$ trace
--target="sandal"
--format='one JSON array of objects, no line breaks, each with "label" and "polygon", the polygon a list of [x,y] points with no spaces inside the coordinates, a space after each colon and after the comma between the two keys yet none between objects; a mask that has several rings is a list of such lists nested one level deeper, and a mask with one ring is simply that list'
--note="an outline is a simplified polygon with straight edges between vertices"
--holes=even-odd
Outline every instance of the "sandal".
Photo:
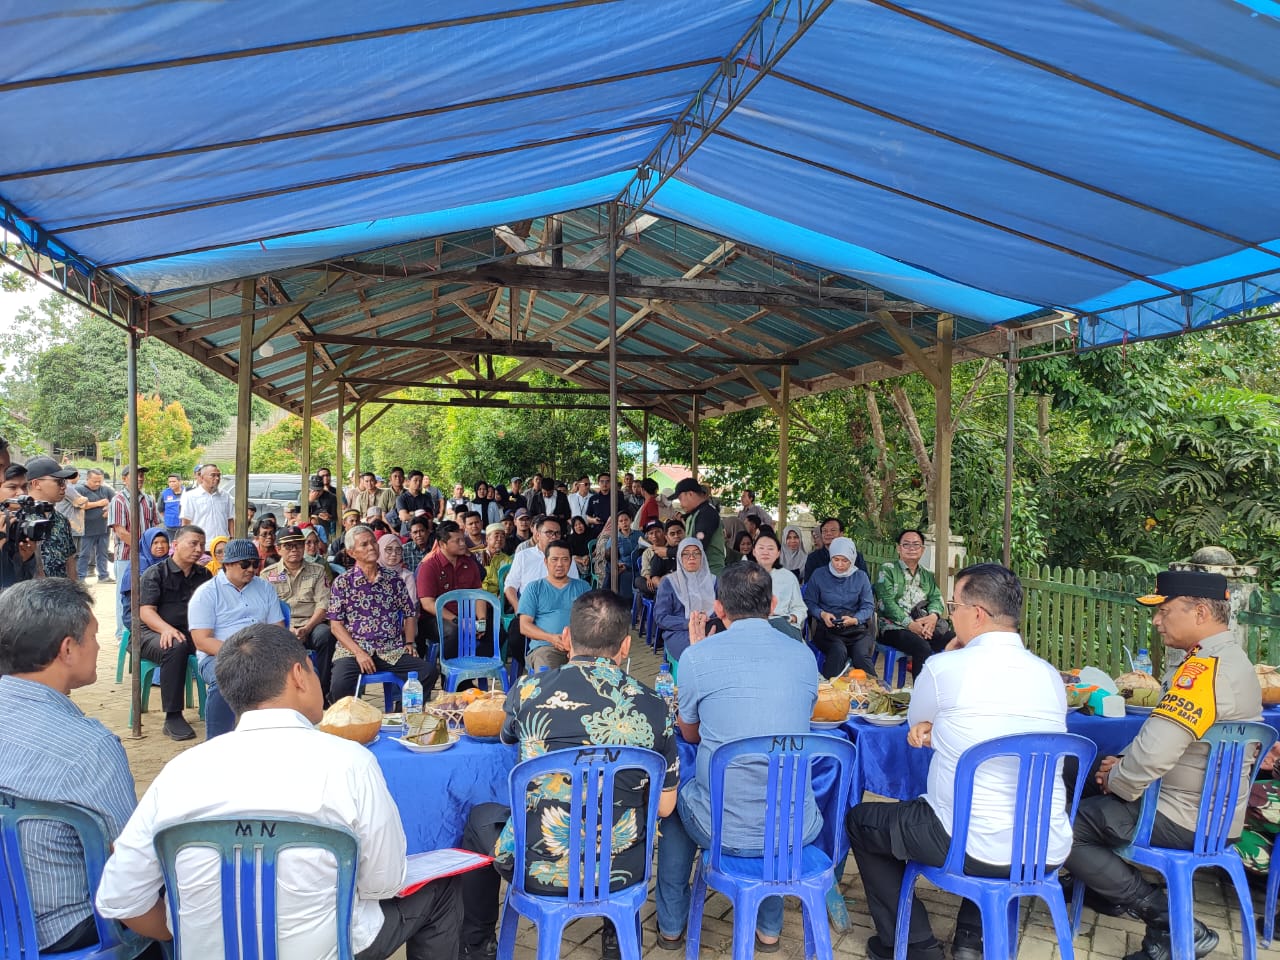
[{"label": "sandal", "polygon": [[668,951],[684,951],[685,935],[684,932],[674,938],[668,938],[658,930],[656,943],[659,948]]}]

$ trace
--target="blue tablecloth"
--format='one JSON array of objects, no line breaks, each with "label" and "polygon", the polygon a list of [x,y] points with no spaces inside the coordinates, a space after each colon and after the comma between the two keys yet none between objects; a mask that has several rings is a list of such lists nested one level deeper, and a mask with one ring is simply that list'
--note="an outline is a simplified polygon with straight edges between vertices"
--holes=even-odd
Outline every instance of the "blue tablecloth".
[{"label": "blue tablecloth", "polygon": [[480,802],[508,802],[508,774],[517,761],[517,746],[478,741],[463,736],[450,750],[430,754],[414,754],[395,742],[385,733],[370,748],[379,763],[391,794],[396,801],[406,835],[409,853],[458,846],[469,810]]},{"label": "blue tablecloth", "polygon": [[[908,726],[877,727],[864,721],[850,720],[842,729],[857,745],[859,770],[865,791],[900,800],[908,800],[922,795],[926,791],[928,767],[933,750],[910,748],[906,741]],[[1068,731],[1088,738],[1098,746],[1098,758],[1123,753],[1146,719],[1146,714],[1129,714],[1115,719],[1076,712],[1067,715]],[[1269,707],[1263,710],[1263,722],[1280,729],[1280,707]]]}]

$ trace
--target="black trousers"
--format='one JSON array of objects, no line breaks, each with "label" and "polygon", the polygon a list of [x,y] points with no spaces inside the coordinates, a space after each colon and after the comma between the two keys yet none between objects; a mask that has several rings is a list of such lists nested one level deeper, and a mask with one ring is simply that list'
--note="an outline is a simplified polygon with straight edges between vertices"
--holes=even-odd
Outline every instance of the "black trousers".
[{"label": "black trousers", "polygon": [[[499,899],[501,878],[510,881],[513,870],[511,863],[501,864],[495,860],[492,866],[470,871],[462,875],[462,908],[461,943],[474,946],[495,938],[500,906]],[[511,814],[510,807],[497,803],[481,803],[474,806],[469,813],[460,845],[464,849],[492,856],[498,839]]]},{"label": "black trousers", "polygon": [[[430,696],[438,678],[438,672],[434,666],[415,656],[405,654],[393,665],[376,656],[372,657],[374,664],[374,672],[391,672],[401,680],[406,681],[410,672],[416,672],[424,690],[424,698]],[[330,695],[333,702],[347,696],[354,696],[358,679],[361,673],[358,663],[354,657],[344,657],[333,661],[330,684]]]},{"label": "black trousers", "polygon": [[[1117,855],[1116,850],[1131,841],[1138,822],[1140,801],[1125,801],[1113,795],[1101,794],[1082,798],[1074,823],[1072,849],[1065,865],[1073,879],[1084,884],[1108,902],[1129,905],[1151,894],[1154,889],[1137,869]],[[1191,849],[1195,834],[1157,812],[1153,825],[1151,837],[1154,844],[1177,849]]]},{"label": "black trousers", "polygon": [[[942,866],[952,840],[924,797],[909,801],[895,803],[873,802],[858,803],[848,814],[846,828],[863,883],[869,911],[880,943],[891,948],[895,941],[898,901],[907,859],[934,866]],[[927,912],[918,897],[913,900],[908,941],[912,944],[930,940],[933,936]],[[977,905],[968,900],[962,900],[955,925],[980,938],[982,928],[981,915]],[[1008,877],[1009,865],[992,865],[966,856],[965,871],[979,876]]]},{"label": "black trousers", "polygon": [[189,640],[173,644],[165,650],[161,648],[158,635],[146,629],[139,636],[141,654],[143,658],[160,664],[160,688],[162,709],[166,714],[181,713],[185,707],[186,677],[189,657],[195,654],[194,644]]},{"label": "black trousers", "polygon": [[386,960],[402,946],[406,947],[406,960],[457,960],[462,910],[460,877],[449,877],[434,881],[407,897],[380,901],[383,917],[383,924],[373,942],[357,955],[357,960]]},{"label": "black trousers", "polygon": [[[476,640],[476,653],[480,656],[494,656],[494,641],[496,613],[491,611],[486,618],[485,630]],[[458,657],[458,626],[456,620],[445,620],[441,657],[451,659]],[[420,626],[424,632],[424,640],[428,645],[437,642],[438,633],[436,615],[425,613],[420,619]]]},{"label": "black trousers", "polygon": [[840,632],[830,631],[818,617],[811,622],[815,625],[812,634],[813,642],[824,655],[823,675],[828,678],[839,676],[849,666],[866,671],[869,676],[875,674],[872,660],[875,649],[875,641],[869,625],[865,624],[850,628],[842,628]]},{"label": "black trousers", "polygon": [[315,667],[325,696],[329,697],[331,682],[333,654],[335,649],[336,641],[326,620],[321,620],[309,633],[304,643],[307,649],[316,652],[316,660]]},{"label": "black trousers", "polygon": [[955,635],[953,630],[945,622],[940,620],[932,639],[926,639],[907,629],[895,628],[883,630],[879,636],[879,643],[894,648],[911,658],[911,674],[913,678],[918,677],[926,659],[934,653],[942,652]]}]

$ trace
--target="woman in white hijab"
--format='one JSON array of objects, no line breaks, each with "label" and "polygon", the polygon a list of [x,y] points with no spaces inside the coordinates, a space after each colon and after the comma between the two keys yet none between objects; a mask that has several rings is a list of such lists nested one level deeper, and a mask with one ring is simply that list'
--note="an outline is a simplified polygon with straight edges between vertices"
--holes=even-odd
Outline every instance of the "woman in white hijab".
[{"label": "woman in white hijab", "polygon": [[787,525],[782,532],[781,543],[781,566],[794,574],[799,581],[803,581],[803,573],[809,554],[804,548],[804,542],[799,528],[794,525]]},{"label": "woman in white hijab", "polygon": [[[687,537],[680,542],[676,553],[677,561],[675,570],[660,581],[655,598],[654,617],[662,636],[665,651],[674,671],[682,653],[689,645],[688,621],[692,612],[701,612],[714,617],[716,579],[710,572],[701,543],[695,538]],[[715,632],[709,625],[708,634]]]},{"label": "woman in white hijab", "polygon": [[853,540],[838,536],[829,546],[830,560],[827,566],[816,569],[804,585],[803,594],[809,614],[817,620],[812,637],[814,643],[825,656],[822,673],[828,678],[840,675],[849,666],[874,674],[872,663],[875,649],[875,639],[871,629],[874,606],[872,589],[867,575],[855,566],[856,550]]}]

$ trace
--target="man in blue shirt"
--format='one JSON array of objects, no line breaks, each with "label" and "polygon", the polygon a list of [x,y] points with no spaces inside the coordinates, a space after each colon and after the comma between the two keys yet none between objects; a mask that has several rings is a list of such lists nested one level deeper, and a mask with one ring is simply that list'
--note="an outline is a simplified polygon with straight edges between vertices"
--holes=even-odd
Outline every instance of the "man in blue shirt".
[{"label": "man in blue shirt", "polygon": [[247,539],[234,539],[225,544],[222,568],[214,578],[198,587],[192,596],[188,609],[188,622],[192,641],[196,648],[200,672],[207,685],[206,720],[206,739],[212,739],[235,728],[235,717],[218,689],[215,671],[215,658],[224,641],[246,626],[262,623],[283,625],[284,615],[275,587],[257,576],[262,563],[255,542]]},{"label": "man in blue shirt", "polygon": [[[106,822],[108,843],[114,841],[136,807],[135,789],[124,750],[118,738],[99,722],[85,716],[69,697],[71,690],[93,684],[97,678],[98,624],[94,616],[92,596],[82,584],[62,577],[27,581],[6,590],[0,600],[0,789],[30,799],[76,804],[100,814]],[[43,955],[87,947],[98,942],[81,846],[70,827],[50,821],[31,821],[19,827],[39,951]]]},{"label": "man in blue shirt", "polygon": [[520,595],[518,609],[521,634],[528,640],[527,669],[532,674],[544,667],[553,668],[562,666],[568,662],[569,643],[567,633],[573,601],[590,589],[588,583],[570,577],[569,572],[572,564],[571,549],[567,541],[557,539],[545,547],[547,576],[526,585]]},{"label": "man in blue shirt", "polygon": [[[806,735],[817,694],[818,672],[810,649],[768,625],[774,601],[770,574],[756,563],[731,564],[718,576],[714,611],[728,628],[706,637],[706,613],[695,612],[690,619],[690,645],[680,659],[678,726],[685,740],[698,746],[694,778],[680,790],[676,812],[662,821],[657,864],[656,904],[659,945],[672,950],[683,938],[690,902],[690,872],[698,850],[710,846],[710,757],[718,746],[748,736]],[[760,769],[734,769],[726,776],[723,830],[724,850],[729,855],[760,857],[763,844],[766,774]],[[783,898],[771,896],[761,904],[756,927],[757,949],[766,953],[776,948],[783,923]],[[822,829],[822,818],[810,788],[805,795],[804,842],[811,842]]]},{"label": "man in blue shirt", "polygon": [[171,542],[177,529],[181,524],[181,500],[184,490],[180,476],[176,474],[170,474],[167,479],[167,487],[160,493],[159,500],[163,514],[163,523]]}]

